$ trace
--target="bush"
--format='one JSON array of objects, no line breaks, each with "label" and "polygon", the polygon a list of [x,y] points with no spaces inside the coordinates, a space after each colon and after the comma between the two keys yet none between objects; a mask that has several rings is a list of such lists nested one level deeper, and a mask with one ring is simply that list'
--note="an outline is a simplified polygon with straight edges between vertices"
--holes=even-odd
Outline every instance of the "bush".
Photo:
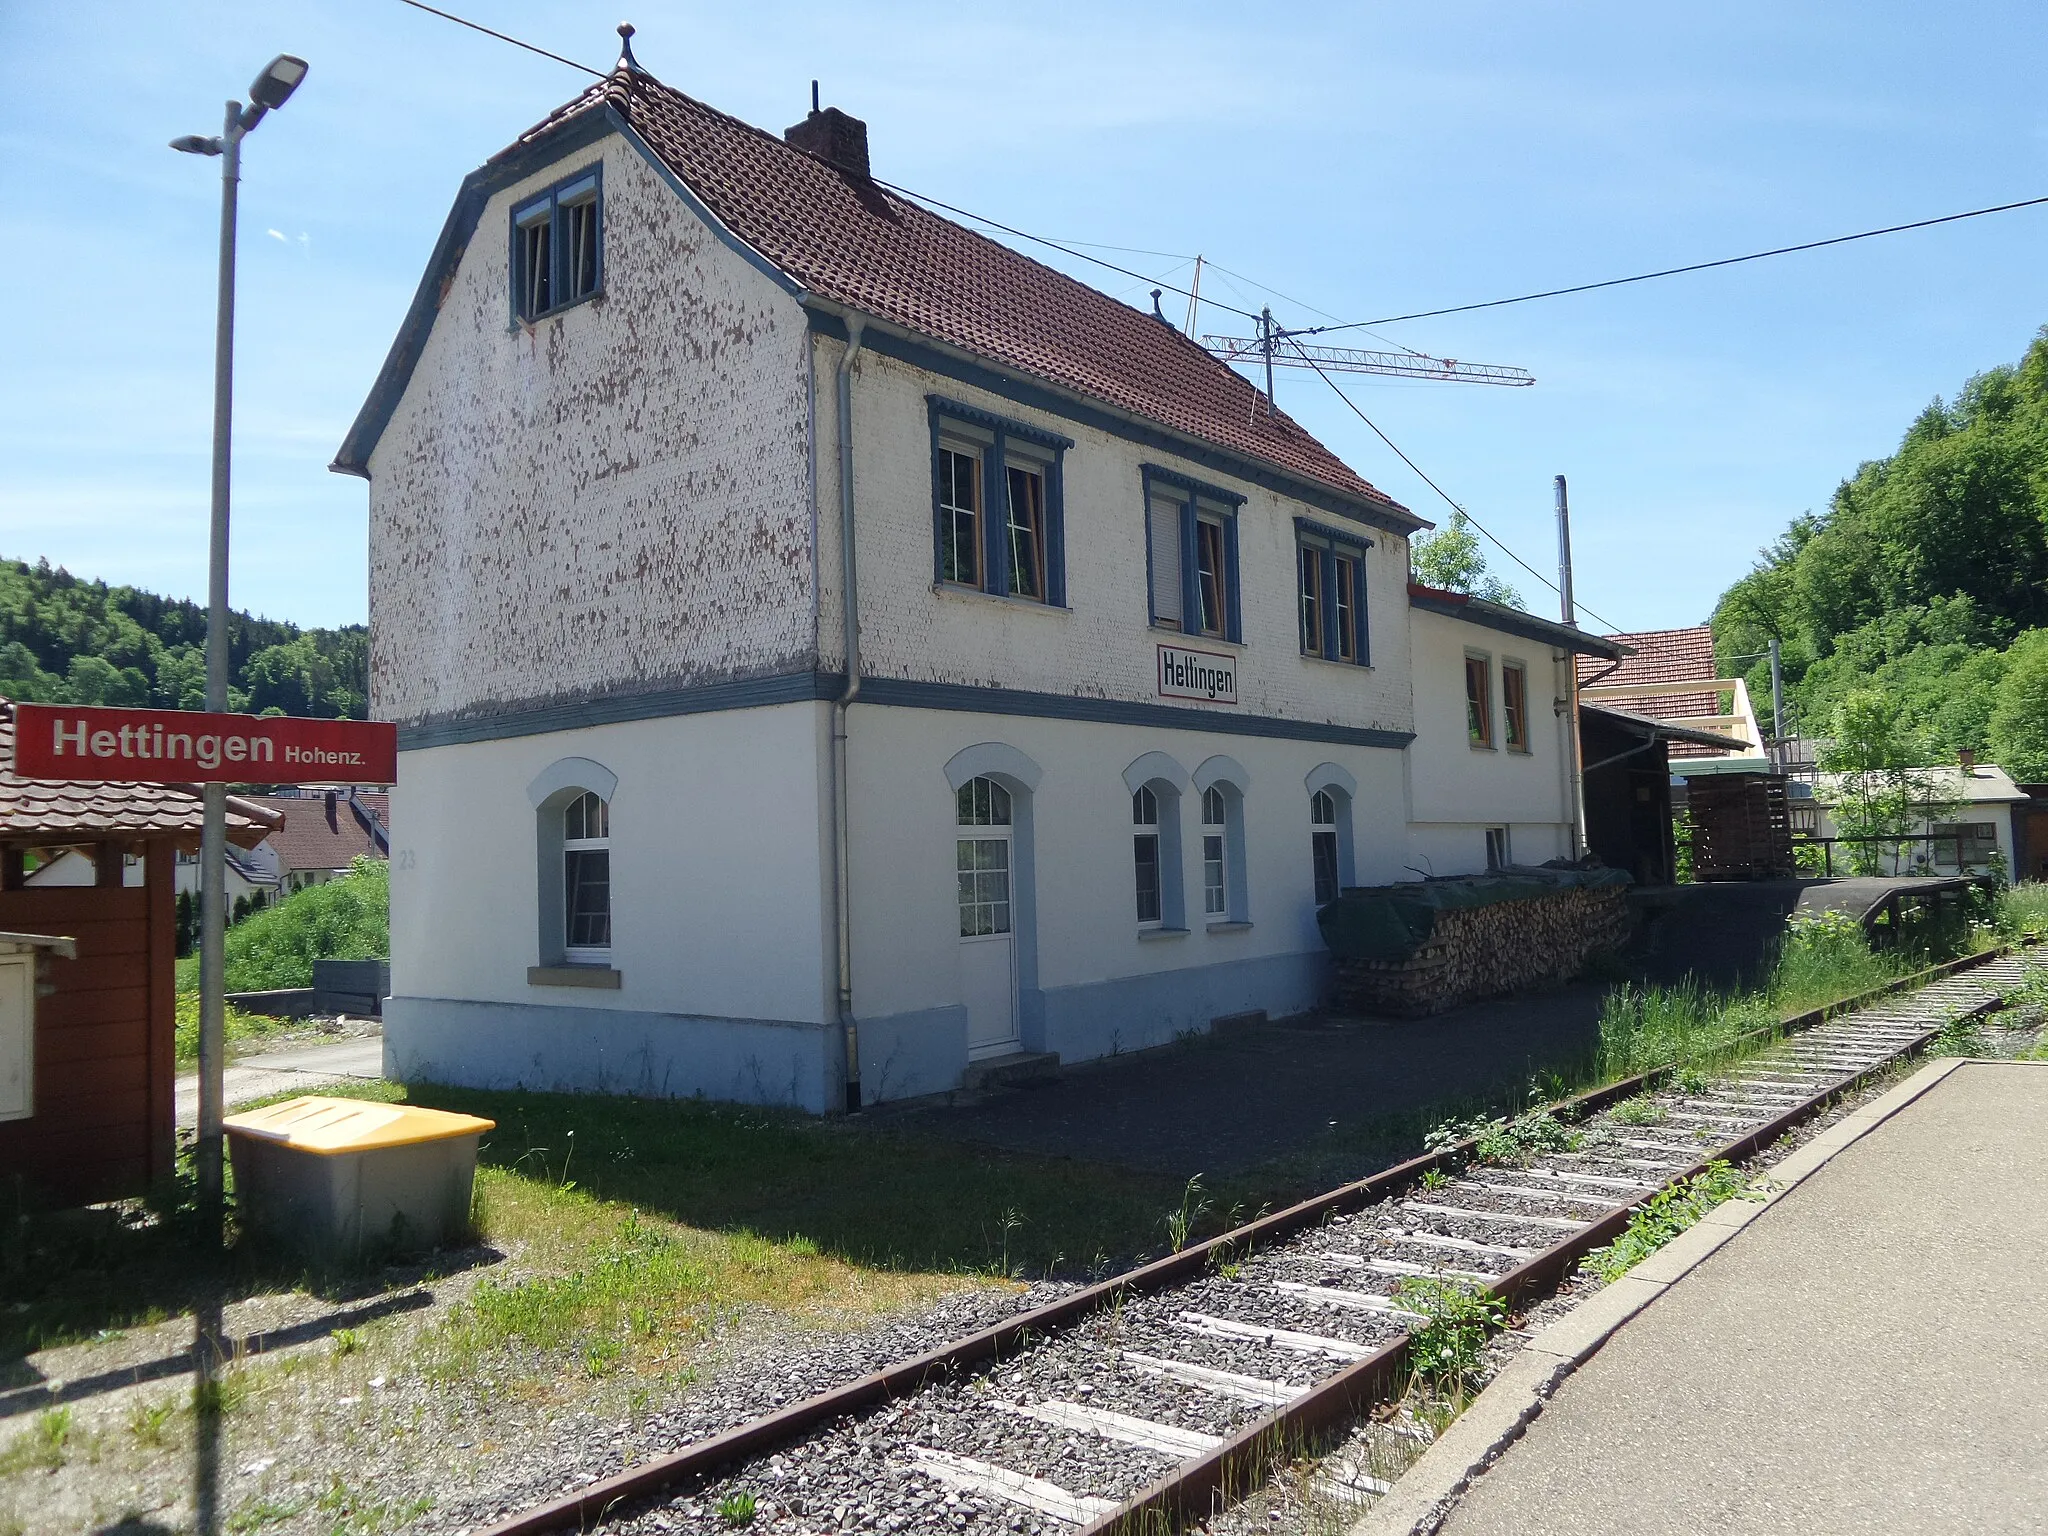
[{"label": "bush", "polygon": [[[299,891],[234,926],[226,935],[226,990],[234,992],[311,987],[314,959],[379,959],[389,954],[389,869],[384,861],[358,856],[347,875]],[[198,990],[197,957],[178,963],[179,992]]]},{"label": "bush", "polygon": [[[264,1037],[292,1027],[292,1021],[247,1013],[227,1003],[224,1007],[223,1031],[224,1041],[230,1046]],[[199,998],[196,990],[179,993],[175,1000],[175,1049],[178,1062],[189,1063],[197,1060],[199,1043]]]}]

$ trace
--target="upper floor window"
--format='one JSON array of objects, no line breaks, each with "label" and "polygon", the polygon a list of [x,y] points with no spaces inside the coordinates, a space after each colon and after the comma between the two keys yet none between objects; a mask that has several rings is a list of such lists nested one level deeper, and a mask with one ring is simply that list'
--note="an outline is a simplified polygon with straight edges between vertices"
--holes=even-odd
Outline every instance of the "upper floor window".
[{"label": "upper floor window", "polygon": [[1234,642],[1242,642],[1236,512],[1244,498],[1155,467],[1145,466],[1144,476],[1149,603],[1148,614],[1152,625]]},{"label": "upper floor window", "polygon": [[564,808],[562,834],[565,933],[564,956],[572,962],[603,962],[609,960],[611,941],[608,804],[595,793],[585,791]]},{"label": "upper floor window", "polygon": [[594,167],[521,204],[513,210],[511,263],[514,311],[519,319],[530,322],[595,295],[599,291],[602,249],[601,228],[601,167]]},{"label": "upper floor window", "polygon": [[934,576],[940,586],[969,589],[1056,606],[1065,606],[1062,471],[1064,451],[1073,445],[1067,438],[937,396],[928,396],[933,452]]},{"label": "upper floor window", "polygon": [[1510,751],[1526,752],[1530,750],[1526,666],[1519,661],[1504,661],[1502,665],[1502,697],[1505,744]]},{"label": "upper floor window", "polygon": [[1296,524],[1300,639],[1302,654],[1330,660],[1360,664],[1369,663],[1364,582],[1364,552],[1371,542],[1298,520]]},{"label": "upper floor window", "polygon": [[1464,659],[1465,687],[1469,741],[1473,747],[1490,748],[1494,746],[1491,691],[1490,658],[1480,653],[1468,653]]}]

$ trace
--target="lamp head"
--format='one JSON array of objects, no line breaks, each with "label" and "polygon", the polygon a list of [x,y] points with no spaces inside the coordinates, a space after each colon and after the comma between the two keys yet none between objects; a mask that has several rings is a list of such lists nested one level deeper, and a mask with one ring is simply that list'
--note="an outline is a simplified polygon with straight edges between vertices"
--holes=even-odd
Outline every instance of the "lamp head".
[{"label": "lamp head", "polygon": [[170,147],[181,152],[205,156],[218,156],[223,152],[219,139],[195,135],[186,135],[170,141]]},{"label": "lamp head", "polygon": [[248,93],[252,104],[267,111],[279,108],[288,100],[307,73],[308,66],[305,60],[292,55],[278,55],[251,85]]}]

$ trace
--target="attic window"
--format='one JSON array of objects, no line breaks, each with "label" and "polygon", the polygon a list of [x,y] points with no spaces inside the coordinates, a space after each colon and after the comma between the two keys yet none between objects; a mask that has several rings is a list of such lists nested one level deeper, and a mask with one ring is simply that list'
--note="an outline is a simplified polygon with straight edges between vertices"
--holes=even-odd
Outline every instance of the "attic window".
[{"label": "attic window", "polygon": [[528,323],[595,296],[601,289],[601,167],[594,167],[515,207],[512,214],[511,265],[513,310],[517,319]]}]

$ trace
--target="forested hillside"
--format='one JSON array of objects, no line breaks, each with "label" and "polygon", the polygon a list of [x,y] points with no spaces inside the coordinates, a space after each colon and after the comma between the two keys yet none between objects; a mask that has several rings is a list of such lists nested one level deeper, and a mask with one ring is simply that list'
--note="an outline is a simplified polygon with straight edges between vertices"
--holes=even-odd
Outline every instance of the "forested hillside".
[{"label": "forested hillside", "polygon": [[[82,579],[50,564],[0,560],[0,697],[32,701],[198,709],[204,707],[206,612],[200,604]],[[230,617],[231,708],[317,717],[363,718],[367,699],[367,628],[307,629],[238,612]]]},{"label": "forested hillside", "polygon": [[1997,367],[1968,381],[1953,401],[1936,400],[1913,422],[1893,456],[1865,464],[1838,488],[1827,512],[1803,515],[1720,600],[1713,618],[1722,665],[1745,675],[1761,712],[1769,700],[1768,664],[1733,659],[1763,651],[1773,634],[1779,638],[1798,723],[1809,734],[1827,736],[1842,701],[1858,690],[1876,689],[1895,707],[1901,729],[1925,762],[1950,758],[1957,749],[1973,748],[2025,780],[2048,780],[2048,328],[2042,329],[2017,365]]}]

